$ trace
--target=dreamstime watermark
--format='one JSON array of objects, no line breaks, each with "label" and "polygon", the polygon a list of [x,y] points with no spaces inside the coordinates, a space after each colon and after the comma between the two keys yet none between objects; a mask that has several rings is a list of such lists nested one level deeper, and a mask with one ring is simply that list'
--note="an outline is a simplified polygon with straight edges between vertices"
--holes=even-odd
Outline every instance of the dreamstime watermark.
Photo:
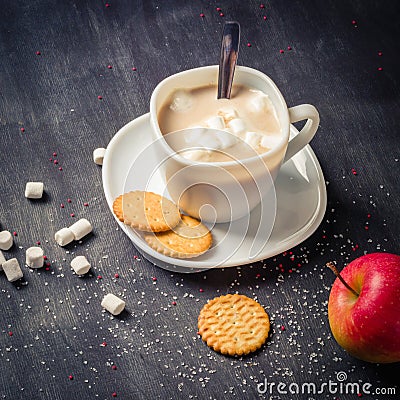
[{"label": "dreamstime watermark", "polygon": [[329,379],[327,382],[322,382],[318,384],[313,382],[306,382],[300,383],[294,382],[288,383],[280,381],[278,382],[268,382],[266,377],[263,382],[258,383],[257,388],[258,393],[271,395],[276,394],[284,395],[297,394],[315,395],[328,394],[336,394],[340,395],[347,394],[378,395],[396,395],[396,387],[374,387],[371,383],[367,382],[363,383],[347,381],[347,374],[343,371],[336,372],[336,380]]}]

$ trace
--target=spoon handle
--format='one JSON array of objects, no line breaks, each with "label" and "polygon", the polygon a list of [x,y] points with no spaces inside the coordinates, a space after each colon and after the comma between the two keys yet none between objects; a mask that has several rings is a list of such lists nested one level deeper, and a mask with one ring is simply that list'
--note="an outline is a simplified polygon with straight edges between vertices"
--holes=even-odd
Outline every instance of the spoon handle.
[{"label": "spoon handle", "polygon": [[230,98],[235,68],[238,56],[240,37],[240,26],[238,22],[230,21],[231,22],[226,22],[224,26],[219,66],[218,89],[218,99],[223,98]]}]

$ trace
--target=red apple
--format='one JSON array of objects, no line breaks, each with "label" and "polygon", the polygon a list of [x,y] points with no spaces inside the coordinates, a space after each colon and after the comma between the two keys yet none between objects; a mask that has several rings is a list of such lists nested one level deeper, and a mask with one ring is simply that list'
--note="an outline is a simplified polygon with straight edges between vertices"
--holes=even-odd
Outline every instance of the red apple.
[{"label": "red apple", "polygon": [[[400,255],[385,253],[371,253],[355,259],[344,268],[334,283],[331,290],[328,305],[328,317],[332,333],[338,344],[353,356],[368,362],[379,363],[388,363],[400,361]],[[328,268],[335,269],[332,263],[327,263]]]}]

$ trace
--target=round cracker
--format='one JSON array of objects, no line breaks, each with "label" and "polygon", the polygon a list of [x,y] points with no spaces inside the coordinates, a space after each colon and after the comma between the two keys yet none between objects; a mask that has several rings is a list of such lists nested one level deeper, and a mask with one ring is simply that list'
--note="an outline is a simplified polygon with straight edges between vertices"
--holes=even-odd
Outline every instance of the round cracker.
[{"label": "round cracker", "polygon": [[181,222],[175,227],[172,230],[151,235],[145,235],[146,242],[155,250],[170,257],[181,258],[190,258],[199,256],[208,250],[212,244],[212,235],[206,226],[196,219],[185,215],[181,215]]},{"label": "round cracker", "polygon": [[268,315],[262,306],[254,300],[244,295],[233,294],[229,294],[215,298],[207,303],[200,312],[198,319],[198,325],[199,333],[208,346],[220,353],[231,355],[245,355],[258,349],[264,344],[268,336],[270,328],[270,324]]},{"label": "round cracker", "polygon": [[113,206],[113,210],[118,219],[135,229],[150,232],[162,232],[173,228],[181,221],[180,214],[178,207],[170,200],[156,193],[143,191],[133,191],[124,194],[115,199]]}]

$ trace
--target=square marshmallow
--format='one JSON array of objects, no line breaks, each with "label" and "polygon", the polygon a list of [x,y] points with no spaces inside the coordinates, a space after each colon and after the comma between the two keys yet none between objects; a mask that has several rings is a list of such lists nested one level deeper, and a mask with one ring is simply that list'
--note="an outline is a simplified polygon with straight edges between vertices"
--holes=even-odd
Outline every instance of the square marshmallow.
[{"label": "square marshmallow", "polygon": [[17,281],[17,280],[22,278],[23,277],[23,273],[21,269],[18,261],[16,258],[12,258],[3,263],[2,266],[8,280],[11,282]]},{"label": "square marshmallow", "polygon": [[34,199],[38,199],[42,198],[44,188],[44,184],[41,182],[27,182],[26,184],[25,193],[25,197],[27,198]]}]

